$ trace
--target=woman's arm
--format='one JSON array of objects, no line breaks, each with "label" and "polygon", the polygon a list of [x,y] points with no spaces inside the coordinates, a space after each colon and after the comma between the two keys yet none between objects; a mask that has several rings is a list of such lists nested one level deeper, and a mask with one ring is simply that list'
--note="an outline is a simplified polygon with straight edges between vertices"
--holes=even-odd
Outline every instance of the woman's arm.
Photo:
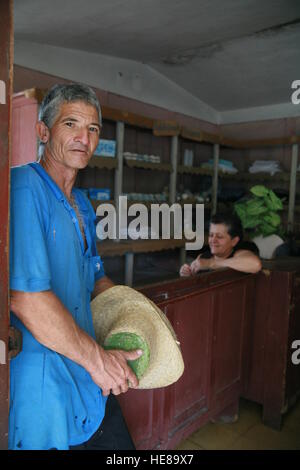
[{"label": "woman's arm", "polygon": [[210,269],[214,270],[222,268],[230,268],[241,272],[250,273],[255,273],[261,270],[262,264],[260,258],[250,251],[248,250],[238,250],[233,257],[224,259],[215,257],[209,259],[205,259],[198,257],[191,265],[192,274],[194,274],[202,269]]},{"label": "woman's arm", "polygon": [[249,250],[238,250],[232,258],[228,258],[223,260],[221,259],[216,259],[212,258],[212,265],[213,265],[212,269],[215,269],[223,267],[227,267],[241,272],[250,273],[256,273],[260,271],[262,267],[262,264],[260,258]]}]

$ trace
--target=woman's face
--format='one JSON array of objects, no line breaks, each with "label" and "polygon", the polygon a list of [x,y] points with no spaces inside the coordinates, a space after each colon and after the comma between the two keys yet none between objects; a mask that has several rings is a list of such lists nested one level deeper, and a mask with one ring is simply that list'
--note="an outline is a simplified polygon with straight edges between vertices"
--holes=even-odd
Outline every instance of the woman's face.
[{"label": "woman's face", "polygon": [[219,257],[224,258],[228,257],[231,253],[233,249],[239,241],[239,237],[232,238],[228,232],[228,227],[224,224],[215,224],[211,223],[210,225],[208,241],[212,255]]}]

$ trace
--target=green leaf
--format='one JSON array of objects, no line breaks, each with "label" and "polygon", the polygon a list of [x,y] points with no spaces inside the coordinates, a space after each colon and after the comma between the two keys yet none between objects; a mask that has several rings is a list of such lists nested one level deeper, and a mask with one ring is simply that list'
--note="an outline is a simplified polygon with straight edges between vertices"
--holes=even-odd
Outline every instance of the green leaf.
[{"label": "green leaf", "polygon": [[270,225],[271,225],[276,228],[277,227],[280,225],[281,221],[281,219],[279,215],[274,212],[270,212],[269,214],[265,215],[264,214],[263,220]]},{"label": "green leaf", "polygon": [[265,186],[261,185],[255,185],[257,186],[253,186],[250,190],[251,193],[258,197],[263,197],[268,195],[269,191]]}]

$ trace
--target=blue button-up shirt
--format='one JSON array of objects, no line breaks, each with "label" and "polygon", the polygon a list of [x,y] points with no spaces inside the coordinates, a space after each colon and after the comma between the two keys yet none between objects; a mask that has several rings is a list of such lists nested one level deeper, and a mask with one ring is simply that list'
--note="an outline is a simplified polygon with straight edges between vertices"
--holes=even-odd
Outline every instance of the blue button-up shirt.
[{"label": "blue button-up shirt", "polygon": [[[11,174],[10,275],[10,289],[27,292],[53,291],[71,314],[78,325],[95,339],[90,306],[90,301],[95,281],[104,276],[104,268],[96,250],[95,229],[95,215],[93,209],[85,195],[79,189],[73,189],[72,193],[82,216],[87,245],[86,250],[76,214],[63,193],[41,165],[34,163],[29,165],[13,168]],[[106,397],[102,396],[101,390],[92,380],[88,372],[78,364],[40,344],[15,315],[11,312],[11,324],[21,330],[23,338],[22,350],[10,363],[10,394],[9,449],[68,449],[70,445],[76,445],[88,440],[101,424],[105,410]],[[32,312],[32,315],[38,319],[38,312]]]}]

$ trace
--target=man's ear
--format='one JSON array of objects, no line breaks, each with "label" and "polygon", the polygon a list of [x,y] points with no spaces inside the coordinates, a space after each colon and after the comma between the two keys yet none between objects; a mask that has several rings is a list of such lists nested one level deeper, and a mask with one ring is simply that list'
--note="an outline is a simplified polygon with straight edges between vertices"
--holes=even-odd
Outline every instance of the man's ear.
[{"label": "man's ear", "polygon": [[232,238],[232,246],[235,247],[238,243],[240,241],[240,237],[238,236],[234,236],[236,237]]},{"label": "man's ear", "polygon": [[49,130],[45,123],[42,121],[38,121],[36,124],[36,131],[37,135],[42,143],[46,144],[48,142],[50,134]]}]

